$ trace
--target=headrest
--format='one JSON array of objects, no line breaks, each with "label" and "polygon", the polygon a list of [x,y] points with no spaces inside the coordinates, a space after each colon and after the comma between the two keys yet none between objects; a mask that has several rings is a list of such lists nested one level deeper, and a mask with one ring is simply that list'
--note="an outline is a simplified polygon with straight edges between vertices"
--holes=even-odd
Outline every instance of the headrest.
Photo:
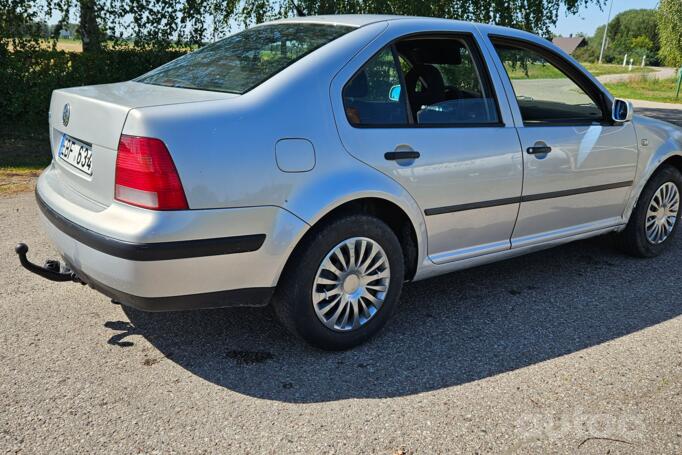
[{"label": "headrest", "polygon": [[415,93],[417,82],[421,79],[424,81],[426,90],[431,93],[441,93],[445,91],[445,85],[442,74],[437,68],[432,65],[425,65],[416,65],[406,74],[406,83],[410,92]]},{"label": "headrest", "polygon": [[465,45],[456,39],[441,39],[435,38],[405,40],[397,45],[400,54],[406,56],[408,60],[414,64],[451,65],[458,65],[462,63],[462,57],[461,52]]},{"label": "headrest", "polygon": [[365,70],[363,70],[356,74],[356,75],[349,85],[346,88],[344,92],[344,96],[348,97],[357,98],[363,98],[367,96],[369,92],[369,87],[368,78]]}]

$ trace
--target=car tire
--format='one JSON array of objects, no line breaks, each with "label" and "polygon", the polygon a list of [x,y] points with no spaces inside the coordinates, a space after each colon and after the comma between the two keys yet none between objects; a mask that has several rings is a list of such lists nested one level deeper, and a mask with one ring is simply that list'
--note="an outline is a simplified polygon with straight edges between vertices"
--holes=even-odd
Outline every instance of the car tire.
[{"label": "car tire", "polygon": [[380,331],[393,314],[402,289],[404,278],[404,261],[402,248],[396,235],[389,226],[378,218],[366,215],[352,215],[324,223],[310,233],[296,249],[284,271],[273,300],[274,309],[278,318],[287,329],[311,345],[324,350],[346,350],[362,344]]},{"label": "car tire", "polygon": [[[679,224],[680,195],[682,195],[682,175],[678,169],[667,165],[660,168],[652,177],[644,188],[625,230],[617,236],[617,240],[622,250],[633,256],[641,258],[653,258],[663,253],[674,238]],[[664,226],[658,231],[656,227],[651,228],[654,224],[665,223],[665,218],[672,220],[667,226],[673,226],[669,229]],[[667,212],[653,212],[655,205],[659,205],[664,209],[671,209]],[[661,213],[660,218],[654,217],[653,213]],[[674,219],[666,214],[670,215],[674,210],[675,214]],[[669,200],[673,200],[672,205]]]}]

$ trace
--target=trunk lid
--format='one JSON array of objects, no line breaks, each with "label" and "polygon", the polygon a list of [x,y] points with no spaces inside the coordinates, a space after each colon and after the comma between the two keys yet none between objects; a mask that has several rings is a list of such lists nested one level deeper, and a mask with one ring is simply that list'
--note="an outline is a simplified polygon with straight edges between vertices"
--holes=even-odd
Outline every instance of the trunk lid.
[{"label": "trunk lid", "polygon": [[[128,114],[132,109],[146,107],[174,104],[181,104],[228,99],[238,96],[231,94],[151,85],[131,81],[122,83],[62,89],[53,92],[50,107],[50,137],[54,166],[59,178],[68,188],[105,207],[112,203],[114,195],[115,166],[118,144]],[[91,160],[91,176],[59,157],[59,150],[65,136],[91,147],[92,151]]]}]

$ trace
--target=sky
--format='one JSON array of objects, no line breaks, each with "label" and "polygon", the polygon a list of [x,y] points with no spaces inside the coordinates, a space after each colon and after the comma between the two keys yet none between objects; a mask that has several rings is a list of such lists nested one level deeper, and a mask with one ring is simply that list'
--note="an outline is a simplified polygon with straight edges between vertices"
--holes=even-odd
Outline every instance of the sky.
[{"label": "sky", "polygon": [[[592,5],[586,8],[581,8],[580,12],[576,15],[566,16],[566,12],[563,8],[559,14],[559,19],[557,24],[553,31],[556,35],[568,36],[571,34],[583,33],[589,36],[593,35],[597,27],[606,23],[608,14],[608,2],[603,11],[598,6]],[[613,0],[612,18],[617,14],[626,10],[633,9],[652,9],[656,8],[658,4],[658,0]]]}]

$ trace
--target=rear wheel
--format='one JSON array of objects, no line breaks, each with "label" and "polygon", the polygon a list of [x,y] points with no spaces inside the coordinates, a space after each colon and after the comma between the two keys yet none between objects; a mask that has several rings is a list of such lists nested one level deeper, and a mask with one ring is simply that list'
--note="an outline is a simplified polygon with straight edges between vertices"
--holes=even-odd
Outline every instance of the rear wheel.
[{"label": "rear wheel", "polygon": [[316,230],[297,250],[284,273],[273,302],[276,314],[286,328],[312,345],[326,350],[339,350],[348,349],[363,343],[379,331],[392,315],[400,295],[404,278],[404,264],[402,248],[394,232],[383,222],[374,216],[354,215],[329,222]]},{"label": "rear wheel", "polygon": [[669,166],[664,166],[654,175],[644,188],[636,207],[626,228],[619,236],[620,245],[625,251],[633,256],[647,258],[658,256],[666,249],[676,234],[679,222],[680,201],[682,192],[682,174],[676,168]]}]

